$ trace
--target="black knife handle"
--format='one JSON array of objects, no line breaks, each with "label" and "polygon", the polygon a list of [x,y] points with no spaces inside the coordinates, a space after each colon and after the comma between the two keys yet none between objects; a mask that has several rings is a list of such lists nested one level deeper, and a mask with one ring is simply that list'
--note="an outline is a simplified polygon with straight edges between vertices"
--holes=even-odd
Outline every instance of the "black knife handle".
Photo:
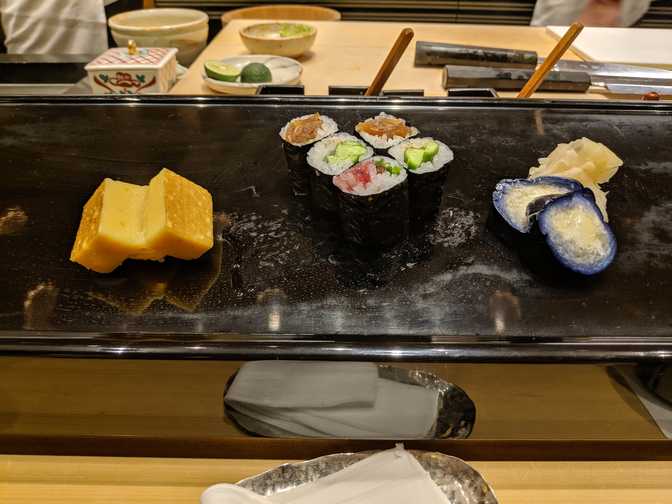
[{"label": "black knife handle", "polygon": [[415,66],[423,66],[464,65],[494,67],[521,68],[535,69],[538,61],[537,52],[473,46],[419,41],[416,43]]}]

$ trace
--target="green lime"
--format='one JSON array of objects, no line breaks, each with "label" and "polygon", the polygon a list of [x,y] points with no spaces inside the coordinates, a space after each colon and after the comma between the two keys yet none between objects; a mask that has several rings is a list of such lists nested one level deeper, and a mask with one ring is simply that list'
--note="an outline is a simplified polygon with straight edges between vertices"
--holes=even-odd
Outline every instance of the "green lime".
[{"label": "green lime", "polygon": [[263,83],[272,81],[272,75],[270,69],[265,65],[261,63],[248,63],[242,70],[240,74],[242,83]]},{"label": "green lime", "polygon": [[206,61],[204,65],[205,71],[207,76],[215,80],[231,82],[235,82],[241,73],[239,69],[231,65],[223,64],[216,61]]}]

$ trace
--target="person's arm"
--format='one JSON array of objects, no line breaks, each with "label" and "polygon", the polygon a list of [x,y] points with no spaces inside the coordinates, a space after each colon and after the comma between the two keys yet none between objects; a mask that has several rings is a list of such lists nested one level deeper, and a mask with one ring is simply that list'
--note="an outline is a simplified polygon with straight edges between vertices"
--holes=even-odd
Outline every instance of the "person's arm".
[{"label": "person's arm", "polygon": [[577,20],[586,26],[600,26],[604,27],[615,26],[631,26],[646,13],[650,4],[650,0],[537,0],[531,24],[536,25],[569,25]]},{"label": "person's arm", "polygon": [[578,19],[579,22],[586,26],[598,26],[607,27],[622,26],[622,0],[589,0]]}]

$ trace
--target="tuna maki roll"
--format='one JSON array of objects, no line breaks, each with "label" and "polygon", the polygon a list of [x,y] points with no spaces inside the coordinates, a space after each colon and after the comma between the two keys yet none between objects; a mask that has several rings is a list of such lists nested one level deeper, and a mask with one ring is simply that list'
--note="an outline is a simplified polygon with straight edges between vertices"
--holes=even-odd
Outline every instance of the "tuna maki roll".
[{"label": "tuna maki roll", "polygon": [[408,192],[407,173],[397,161],[388,157],[376,156],[359,163],[333,178],[333,183],[338,189],[341,226],[346,239],[360,245],[373,248],[391,246],[407,238],[409,225],[408,208]]},{"label": "tuna maki roll", "polygon": [[376,149],[386,150],[393,146],[418,134],[418,130],[407,125],[405,120],[385,113],[383,112],[376,116],[359,123],[355,127],[356,132],[368,143]]},{"label": "tuna maki roll", "polygon": [[610,227],[603,219],[601,211],[596,204],[593,194],[589,190],[583,189],[560,197],[552,201],[541,211],[538,217],[539,229],[555,258],[565,267],[577,273],[584,275],[594,275],[606,269],[614,259],[617,247],[614,235]]},{"label": "tuna maki roll", "polygon": [[338,131],[338,127],[335,121],[327,116],[316,113],[295,118],[290,121],[281,129],[279,134],[283,141],[283,147],[288,167],[292,192],[298,196],[306,196],[309,192],[309,175],[310,171],[306,159],[307,153],[312,144]]},{"label": "tuna maki roll", "polygon": [[422,229],[433,222],[440,209],[447,172],[445,165],[453,160],[454,156],[452,150],[442,142],[428,137],[407,140],[391,148],[388,153],[408,170],[411,223],[415,229]]},{"label": "tuna maki roll", "polygon": [[[579,182],[559,177],[540,177],[535,179],[505,179],[498,182],[492,195],[493,206],[504,220],[517,231],[523,233],[528,233],[531,228],[531,213],[536,213],[554,198],[582,189],[584,187]],[[529,212],[530,205],[541,205],[540,209],[536,208]]]},{"label": "tuna maki roll", "polygon": [[307,162],[311,169],[310,174],[311,196],[314,209],[325,212],[334,212],[338,209],[337,190],[332,181],[333,177],[341,173],[355,164],[369,158],[373,155],[373,149],[357,138],[347,133],[337,133],[314,144],[307,154]]}]

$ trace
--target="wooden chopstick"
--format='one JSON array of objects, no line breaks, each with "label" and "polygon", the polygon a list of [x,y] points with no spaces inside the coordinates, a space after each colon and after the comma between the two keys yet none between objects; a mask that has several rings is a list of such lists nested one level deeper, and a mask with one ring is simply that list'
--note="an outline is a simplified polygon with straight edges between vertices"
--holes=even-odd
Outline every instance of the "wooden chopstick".
[{"label": "wooden chopstick", "polygon": [[531,76],[517,96],[517,98],[529,98],[535,92],[558,61],[568,49],[583,29],[583,24],[576,22],[571,25],[563,37],[557,43],[549,55]]},{"label": "wooden chopstick", "polygon": [[407,47],[414,36],[414,31],[410,28],[404,28],[399,35],[375,77],[370,85],[365,92],[365,96],[377,96],[380,92],[396,66]]}]

